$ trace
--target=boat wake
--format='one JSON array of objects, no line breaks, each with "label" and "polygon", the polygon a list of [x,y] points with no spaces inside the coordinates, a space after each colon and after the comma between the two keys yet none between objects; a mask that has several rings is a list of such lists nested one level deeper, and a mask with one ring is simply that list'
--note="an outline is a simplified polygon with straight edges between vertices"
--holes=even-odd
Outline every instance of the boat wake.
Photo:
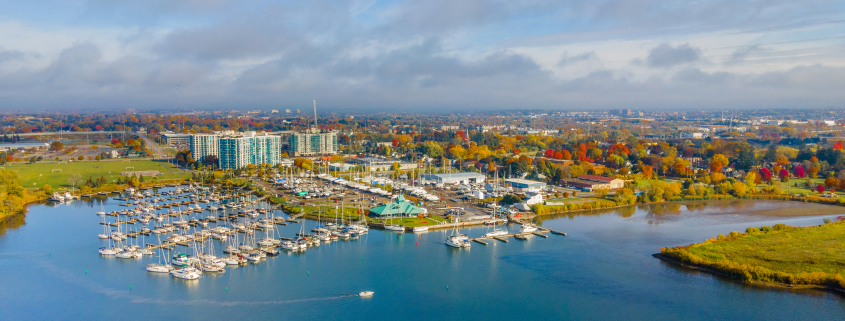
[{"label": "boat wake", "polygon": [[112,298],[126,299],[133,303],[142,303],[168,305],[174,305],[189,306],[194,305],[237,306],[275,305],[307,302],[312,301],[323,301],[344,299],[345,298],[358,297],[358,294],[346,294],[328,297],[298,299],[288,300],[254,301],[237,301],[199,300],[162,299],[158,298],[147,298],[132,294],[127,290],[120,290],[108,288],[92,281],[88,278],[86,278],[48,263],[43,263],[44,268],[53,275],[69,283],[75,284],[88,290],[91,292],[103,294]]}]

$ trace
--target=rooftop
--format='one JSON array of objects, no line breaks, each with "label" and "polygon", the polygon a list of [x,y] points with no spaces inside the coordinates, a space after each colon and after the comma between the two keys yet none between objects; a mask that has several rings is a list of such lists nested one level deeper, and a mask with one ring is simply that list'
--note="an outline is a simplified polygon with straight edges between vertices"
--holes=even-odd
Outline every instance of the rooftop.
[{"label": "rooftop", "polygon": [[484,177],[484,175],[479,173],[473,172],[458,172],[456,173],[444,173],[428,174],[428,175],[440,177],[445,178],[471,178]]}]

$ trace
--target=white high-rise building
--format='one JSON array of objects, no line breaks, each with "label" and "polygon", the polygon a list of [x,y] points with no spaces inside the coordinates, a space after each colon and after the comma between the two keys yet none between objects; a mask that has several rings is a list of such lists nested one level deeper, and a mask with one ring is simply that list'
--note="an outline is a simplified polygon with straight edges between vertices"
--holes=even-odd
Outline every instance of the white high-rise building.
[{"label": "white high-rise building", "polygon": [[194,160],[203,161],[207,155],[214,155],[219,157],[220,151],[220,144],[219,143],[220,135],[216,134],[198,134],[190,136],[190,149]]},{"label": "white high-rise building", "polygon": [[289,145],[291,156],[331,155],[338,153],[338,142],[337,133],[333,132],[323,133],[309,132],[311,133],[295,133],[290,135],[289,141]]},{"label": "white high-rise building", "polygon": [[216,155],[218,159],[218,164],[221,169],[239,169],[249,165],[276,164],[280,162],[281,137],[264,133],[256,134],[256,132],[240,133],[229,131],[213,134],[191,135],[191,150],[196,160],[202,160],[209,155]]}]

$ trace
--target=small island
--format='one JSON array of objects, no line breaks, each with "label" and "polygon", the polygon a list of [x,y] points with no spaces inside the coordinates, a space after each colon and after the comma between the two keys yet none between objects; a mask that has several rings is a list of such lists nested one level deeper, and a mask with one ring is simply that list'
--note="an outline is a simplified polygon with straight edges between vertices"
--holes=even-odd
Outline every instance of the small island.
[{"label": "small island", "polygon": [[733,278],[745,282],[773,286],[799,288],[814,288],[845,292],[845,278],[841,277],[845,269],[845,221],[816,226],[796,227],[780,224],[758,228],[748,228],[745,233],[733,232],[727,235],[720,235],[701,243],[671,248],[663,248],[655,257],[670,262],[692,267],[708,272]]}]

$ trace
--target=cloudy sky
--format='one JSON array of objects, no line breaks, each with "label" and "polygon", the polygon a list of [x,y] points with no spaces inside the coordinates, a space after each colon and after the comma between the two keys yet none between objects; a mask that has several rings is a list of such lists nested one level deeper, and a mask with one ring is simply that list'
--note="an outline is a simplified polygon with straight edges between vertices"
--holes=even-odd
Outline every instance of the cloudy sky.
[{"label": "cloudy sky", "polygon": [[459,0],[391,1],[354,1],[104,0],[0,0],[0,109],[46,110],[65,109],[173,109],[179,100],[183,109],[236,109],[309,108],[314,98],[322,109],[339,110],[440,111],[531,108],[584,109],[632,108],[642,109],[845,108],[845,1],[727,0],[671,1],[636,0],[512,1]]}]

